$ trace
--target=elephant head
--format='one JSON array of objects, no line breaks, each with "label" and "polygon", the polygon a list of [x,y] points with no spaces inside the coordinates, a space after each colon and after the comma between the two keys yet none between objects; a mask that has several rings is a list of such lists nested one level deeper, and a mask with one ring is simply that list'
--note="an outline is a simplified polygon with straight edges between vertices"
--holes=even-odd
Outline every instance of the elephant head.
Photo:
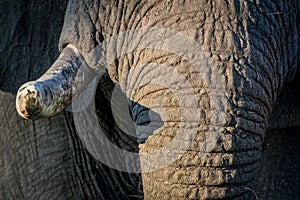
[{"label": "elephant head", "polygon": [[[81,93],[96,76],[100,74],[100,79],[105,75],[112,81],[125,98],[121,98],[112,91],[107,97],[112,103],[116,115],[124,125],[124,132],[135,131],[139,144],[139,155],[124,152],[111,159],[107,164],[119,168],[113,163],[120,159],[128,159],[134,163],[127,163],[120,170],[131,170],[143,173],[143,186],[146,199],[213,199],[242,197],[246,199],[253,196],[252,189],[255,185],[255,177],[265,132],[278,97],[295,77],[299,60],[299,30],[297,30],[298,2],[249,1],[204,1],[188,2],[179,0],[163,1],[120,1],[112,2],[103,0],[70,0],[60,40],[61,55],[46,74],[38,80],[21,87],[17,99],[17,107],[20,114],[27,118],[37,119],[52,116],[59,112]],[[77,123],[82,127],[81,138],[92,154],[98,159],[105,157],[105,148],[118,151],[101,143],[99,130],[91,134],[84,134],[88,127],[83,124],[97,124],[97,118],[92,118],[95,108],[93,104],[80,114]]]}]

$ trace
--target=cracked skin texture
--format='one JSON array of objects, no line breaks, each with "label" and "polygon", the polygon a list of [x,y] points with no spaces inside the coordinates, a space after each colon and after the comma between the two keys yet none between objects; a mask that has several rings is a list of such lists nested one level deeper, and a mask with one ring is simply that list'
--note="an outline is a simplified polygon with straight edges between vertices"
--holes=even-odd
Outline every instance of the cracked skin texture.
[{"label": "cracked skin texture", "polygon": [[[142,88],[127,98],[151,109],[157,107],[166,108],[163,127],[156,131],[145,142],[139,146],[141,152],[153,152],[168,145],[175,135],[181,122],[191,129],[196,130],[197,134],[187,151],[180,156],[175,162],[157,171],[143,173],[143,183],[145,199],[212,199],[227,198],[247,199],[255,197],[249,189],[255,187],[255,179],[263,140],[267,127],[268,121],[278,96],[283,88],[295,75],[299,53],[297,27],[297,1],[284,2],[262,1],[190,1],[171,0],[167,1],[120,1],[116,2],[96,1],[90,1],[86,3],[79,1],[71,1],[68,8],[65,23],[60,40],[61,48],[70,42],[78,47],[89,64],[94,67],[94,57],[88,57],[91,51],[100,43],[125,31],[146,27],[165,28],[182,32],[200,44],[214,62],[218,70],[211,73],[220,73],[222,80],[214,80],[212,74],[201,74],[198,69],[179,56],[159,49],[148,49],[135,51],[119,58],[117,62],[108,63],[107,70],[111,79],[118,84],[130,69],[135,69],[139,65],[147,66],[153,62],[161,64],[166,64],[187,78],[198,100],[198,113],[202,113],[200,123],[193,126],[189,125],[193,120],[198,120],[197,116],[190,116],[190,121],[183,121],[180,115],[180,105],[176,104],[176,97],[166,88],[150,84]],[[215,133],[216,147],[205,153],[205,157],[199,154],[203,139]],[[217,81],[224,81],[225,100],[221,103],[211,94]],[[154,69],[150,70],[146,67],[140,74],[155,73],[159,76],[168,76],[168,74],[160,75]],[[129,84],[136,80],[131,79],[125,82]],[[126,94],[126,84],[121,87]]]},{"label": "cracked skin texture", "polygon": [[[168,27],[177,30],[182,30],[195,39],[206,49],[217,64],[227,83],[226,88],[228,100],[226,110],[218,111],[229,114],[230,118],[226,118],[226,128],[220,134],[220,146],[205,157],[198,155],[197,150],[205,134],[209,133],[213,112],[204,112],[202,116],[203,122],[190,150],[173,164],[159,171],[143,175],[145,199],[202,199],[225,198],[252,199],[254,195],[243,187],[256,188],[255,168],[260,156],[261,144],[266,127],[266,121],[272,109],[277,96],[286,81],[291,79],[295,67],[298,43],[296,31],[296,1],[292,1],[286,4],[282,1],[277,3],[269,1],[253,1],[249,2],[235,1],[200,1],[196,3],[187,1],[183,4],[176,1],[165,1],[162,6],[160,1],[120,2],[110,5],[104,1],[88,1],[87,6],[73,0],[75,8],[67,11],[67,16],[74,22],[67,21],[61,37],[61,48],[68,42],[74,43],[81,50],[82,54],[86,54],[98,43],[112,35],[116,35],[121,30],[144,26]],[[58,151],[51,154],[46,150],[28,166],[28,171],[26,176],[26,166],[18,167],[12,163],[22,162],[23,156],[10,163],[14,170],[7,175],[3,170],[1,177],[12,178],[11,186],[18,185],[23,177],[33,177],[35,187],[41,187],[53,192],[44,193],[40,190],[32,191],[32,183],[27,183],[28,191],[21,188],[15,191],[9,186],[2,199],[10,196],[17,198],[19,190],[27,197],[35,198],[55,194],[55,198],[60,198],[57,188],[50,183],[36,178],[40,174],[43,178],[52,177],[51,182],[55,180],[59,186],[59,190],[63,193],[67,192],[68,197],[75,198],[75,193],[81,197],[94,198],[100,197],[106,193],[101,191],[105,190],[91,174],[96,171],[96,165],[88,155],[74,134],[69,137],[58,134],[66,132],[62,127],[69,129],[72,125],[62,121],[66,120],[72,120],[61,114],[58,118],[37,123],[35,133],[39,133],[37,139],[45,146],[49,145],[45,138],[45,129],[49,131],[57,143],[56,134],[69,146],[55,144]],[[191,81],[196,91],[208,77],[203,77],[203,80],[197,80],[198,75],[190,73],[192,70],[186,62],[176,56],[171,56],[165,53],[166,57],[159,59],[155,55],[153,59],[163,63],[167,61],[188,77],[192,74]],[[163,54],[159,51],[153,52],[136,52],[129,66],[123,64],[130,59],[129,55],[124,57],[122,62],[113,65],[108,69],[111,77],[116,83],[121,76],[123,67],[131,67],[136,63],[142,61],[147,64],[148,54]],[[177,124],[164,124],[164,131],[156,132],[154,136],[141,146],[141,151],[152,151],[168,143],[173,136],[168,126],[174,128]],[[48,166],[40,165],[40,169],[33,175],[30,170],[37,160],[50,155],[59,157],[57,166],[67,170],[65,174],[63,170],[57,174]],[[212,97],[205,90],[199,94],[199,102],[201,110],[208,110],[211,106]],[[152,86],[137,95],[142,97],[151,92],[153,96],[144,101],[144,105],[151,107],[154,103],[159,93],[152,93]],[[107,185],[111,184],[111,180],[118,183],[123,177],[104,170],[103,180],[110,179]],[[28,160],[31,156],[30,142],[35,139],[30,137],[27,145],[22,146]],[[179,112],[175,99],[171,104],[167,101],[163,103],[174,106],[174,111]],[[8,124],[12,125],[17,117],[13,115],[11,120],[4,116]],[[261,194],[267,198],[276,197],[282,199],[281,195]],[[13,98],[9,96],[2,99],[5,106],[7,101],[12,102]],[[164,92],[167,99],[173,99],[171,93]],[[4,81],[1,87],[7,89],[8,81]],[[17,140],[13,137],[8,137],[10,144]],[[16,171],[21,171],[19,178],[12,174]],[[12,150],[9,155],[14,154],[14,145],[10,146]],[[173,17],[167,16],[171,11],[175,12]],[[18,123],[21,127],[24,123],[18,118]],[[261,90],[257,85],[261,85],[266,91]],[[61,177],[51,176],[52,172]],[[82,14],[80,19],[77,19],[78,13]],[[253,120],[259,124],[252,125]],[[5,110],[9,108],[14,106],[6,106]],[[23,137],[20,131],[19,139]],[[286,198],[294,199],[292,195]],[[4,133],[11,133],[4,129]],[[25,141],[18,141],[23,145]],[[81,168],[81,172],[74,170]],[[191,13],[187,12],[190,7]],[[46,168],[47,174],[43,173]],[[171,120],[176,121],[176,117]]]}]

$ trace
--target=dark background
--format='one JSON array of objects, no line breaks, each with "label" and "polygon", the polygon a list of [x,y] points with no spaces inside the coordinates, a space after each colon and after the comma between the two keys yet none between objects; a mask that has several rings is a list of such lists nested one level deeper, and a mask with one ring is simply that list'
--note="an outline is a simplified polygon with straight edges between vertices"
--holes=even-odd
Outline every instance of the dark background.
[{"label": "dark background", "polygon": [[15,107],[15,95],[18,89],[23,83],[37,78],[46,71],[59,54],[57,45],[60,33],[63,23],[67,0],[51,0],[47,1],[25,0],[0,0],[0,199],[6,200],[11,199],[71,199],[73,195],[69,191],[71,187],[67,185],[66,180],[71,179],[67,173],[68,167],[72,167],[72,154],[70,151],[69,138],[64,127],[64,116],[62,114],[54,118],[34,122],[22,119],[17,113]]},{"label": "dark background", "polygon": [[45,72],[58,55],[58,40],[63,23],[64,15],[67,3],[67,0],[50,0],[46,1],[26,0],[19,1],[17,0],[1,0],[0,3],[0,59],[0,89],[3,91],[15,94],[19,86],[26,81],[38,78],[41,74]]}]

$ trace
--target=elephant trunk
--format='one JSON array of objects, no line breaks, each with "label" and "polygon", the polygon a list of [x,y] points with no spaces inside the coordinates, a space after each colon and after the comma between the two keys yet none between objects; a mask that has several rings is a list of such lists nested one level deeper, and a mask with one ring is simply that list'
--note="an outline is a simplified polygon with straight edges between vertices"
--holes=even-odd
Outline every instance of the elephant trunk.
[{"label": "elephant trunk", "polygon": [[17,93],[16,102],[16,108],[21,117],[28,119],[32,119],[34,120],[54,116],[64,109],[86,86],[92,79],[94,75],[93,74],[78,51],[73,45],[69,44],[64,48],[59,57],[47,72],[35,81],[28,82],[21,86]]},{"label": "elephant trunk", "polygon": [[[254,182],[260,157],[263,138],[266,126],[263,106],[260,102],[251,101],[245,97],[238,96],[234,91],[203,87],[198,77],[205,75],[196,72],[192,73],[188,83],[182,74],[171,73],[172,68],[165,69],[143,66],[145,72],[136,70],[138,74],[142,74],[144,79],[149,80],[150,84],[146,85],[141,83],[142,87],[133,94],[132,99],[137,103],[133,105],[132,114],[137,126],[137,135],[148,136],[139,146],[140,150],[144,193],[146,199],[213,199],[232,198],[251,199],[255,195],[253,191]],[[145,112],[138,110],[141,105],[149,109],[157,115],[149,114],[147,118]],[[165,82],[164,76],[168,78],[168,85],[162,86]]]},{"label": "elephant trunk", "polygon": [[[252,199],[255,195],[253,191],[254,183],[254,179],[256,175],[261,152],[262,140],[262,132],[258,134],[253,132],[257,127],[252,130],[248,126],[262,126],[258,123],[247,123],[244,118],[234,118],[239,124],[234,124],[230,125],[229,122],[227,127],[215,129],[209,126],[216,126],[212,123],[208,126],[201,124],[197,130],[196,136],[192,140],[188,141],[189,145],[184,152],[180,149],[180,153],[173,153],[183,144],[178,142],[178,147],[173,148],[168,152],[168,147],[172,146],[172,141],[177,137],[171,135],[174,127],[179,126],[176,122],[164,122],[164,129],[148,138],[145,143],[140,145],[141,154],[145,153],[145,155],[160,151],[157,149],[166,149],[156,157],[147,156],[148,160],[141,158],[142,169],[146,169],[165,162],[163,168],[153,171],[147,171],[143,173],[143,182],[145,199],[212,199],[231,198]],[[193,128],[192,123],[184,123],[185,127]],[[170,163],[166,161],[174,156],[174,162]],[[190,131],[184,131],[183,134],[189,134]],[[215,113],[215,115],[222,115],[222,112]],[[190,137],[185,135],[187,141]]]}]

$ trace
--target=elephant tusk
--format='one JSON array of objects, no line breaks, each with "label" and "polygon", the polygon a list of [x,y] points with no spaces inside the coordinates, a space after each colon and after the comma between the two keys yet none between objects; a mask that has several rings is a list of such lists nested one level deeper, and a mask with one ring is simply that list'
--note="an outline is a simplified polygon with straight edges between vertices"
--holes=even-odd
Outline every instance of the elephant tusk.
[{"label": "elephant tusk", "polygon": [[62,111],[75,98],[82,92],[91,80],[95,77],[95,73],[88,66],[74,45],[68,44],[63,50],[58,58],[46,73],[41,76],[38,80],[25,83],[18,91],[16,99],[16,108],[20,116],[27,119],[37,120],[38,119],[47,118],[55,115]]}]

